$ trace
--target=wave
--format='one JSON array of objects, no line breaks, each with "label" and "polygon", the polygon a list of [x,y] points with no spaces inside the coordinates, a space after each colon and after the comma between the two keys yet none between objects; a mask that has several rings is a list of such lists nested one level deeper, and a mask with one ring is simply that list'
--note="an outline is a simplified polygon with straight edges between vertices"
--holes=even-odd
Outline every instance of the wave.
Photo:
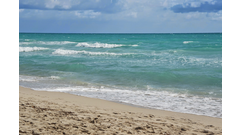
[{"label": "wave", "polygon": [[23,45],[36,44],[53,45],[57,45],[72,44],[77,42],[65,41],[36,41],[34,42],[19,42],[19,45]]},{"label": "wave", "polygon": [[135,47],[139,45],[131,45],[131,46]]},{"label": "wave", "polygon": [[59,79],[61,78],[58,76],[50,76],[49,78],[54,80]]},{"label": "wave", "polygon": [[193,41],[184,41],[183,44],[193,43]]},{"label": "wave", "polygon": [[90,44],[92,43],[83,42],[81,43],[79,43],[75,46],[83,47],[98,48],[113,48],[125,46],[139,46],[137,45],[129,45],[115,44],[100,43],[98,42],[94,43]]},{"label": "wave", "polygon": [[33,42],[19,42],[19,45],[26,45],[33,44]]},{"label": "wave", "polygon": [[37,51],[46,50],[50,48],[36,47],[19,47],[19,52],[26,52]]},{"label": "wave", "polygon": [[65,41],[38,41],[38,43],[43,44],[53,45],[57,45],[70,44],[76,43],[77,42]]},{"label": "wave", "polygon": [[187,113],[200,115],[204,115],[208,116],[222,118],[222,100],[218,98],[205,97],[201,97],[188,94],[182,94],[164,91],[150,91],[152,90],[140,91],[141,90],[134,91],[125,89],[125,90],[118,89],[112,88],[107,88],[103,86],[93,87],[95,86],[89,87],[80,86],[74,87],[66,87],[44,88],[35,88],[35,90],[51,91],[64,92],[72,94],[84,96],[94,98],[98,98],[111,101],[115,101],[123,103],[131,104],[146,107],[157,109],[172,111],[177,112]]},{"label": "wave", "polygon": [[83,51],[66,50],[60,49],[58,49],[53,52],[52,53],[52,54],[67,55],[80,54],[95,55],[111,55],[115,56],[122,55],[130,55],[133,53],[116,53],[102,52],[91,52],[83,50]]},{"label": "wave", "polygon": [[33,76],[19,75],[19,81],[24,82],[37,82],[43,80],[57,80],[61,78],[59,76],[55,76],[41,77]]},{"label": "wave", "polygon": [[36,82],[41,78],[39,77],[31,76],[19,75],[19,81],[24,82]]}]

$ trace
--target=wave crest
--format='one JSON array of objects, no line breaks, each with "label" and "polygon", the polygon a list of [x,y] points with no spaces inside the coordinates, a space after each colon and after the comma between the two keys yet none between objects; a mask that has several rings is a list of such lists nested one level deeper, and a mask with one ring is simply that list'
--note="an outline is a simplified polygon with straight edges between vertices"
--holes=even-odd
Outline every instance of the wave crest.
[{"label": "wave crest", "polygon": [[65,41],[36,41],[34,42],[19,42],[19,45],[23,45],[36,44],[53,45],[57,45],[72,44],[77,42]]},{"label": "wave crest", "polygon": [[[125,46],[129,46],[127,45],[118,44],[114,44],[100,43],[98,42],[94,43],[90,44],[92,43],[83,42],[81,43],[79,43],[75,46],[83,47],[98,48],[113,48]],[[131,46],[139,46],[137,45],[128,45]]]},{"label": "wave crest", "polygon": [[46,50],[50,48],[36,47],[19,47],[19,52],[28,52],[35,51]]},{"label": "wave crest", "polygon": [[115,53],[101,52],[91,52],[83,50],[84,51],[80,51],[68,50],[58,49],[53,52],[51,53],[54,54],[65,55],[80,54],[95,55],[111,55],[115,56],[122,55],[131,55],[131,53]]},{"label": "wave crest", "polygon": [[183,41],[183,44],[193,43],[193,41]]}]

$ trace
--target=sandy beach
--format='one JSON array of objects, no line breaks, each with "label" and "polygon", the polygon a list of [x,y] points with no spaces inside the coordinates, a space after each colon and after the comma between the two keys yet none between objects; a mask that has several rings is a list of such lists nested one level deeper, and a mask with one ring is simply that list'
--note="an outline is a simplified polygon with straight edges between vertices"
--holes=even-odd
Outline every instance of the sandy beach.
[{"label": "sandy beach", "polygon": [[187,135],[218,135],[222,134],[222,119],[204,116],[172,112],[160,110],[143,108],[102,100],[90,98],[58,92],[35,91],[28,88],[19,87],[19,134],[30,134],[37,135],[46,134],[50,135],[63,134],[67,134],[71,135],[76,134],[129,134],[157,134],[176,135],[180,134]]}]

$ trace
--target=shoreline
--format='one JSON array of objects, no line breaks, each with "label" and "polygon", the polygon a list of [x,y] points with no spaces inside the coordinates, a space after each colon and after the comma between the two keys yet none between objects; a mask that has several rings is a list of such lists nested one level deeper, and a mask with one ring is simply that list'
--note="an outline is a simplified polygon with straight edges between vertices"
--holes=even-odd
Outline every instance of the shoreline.
[{"label": "shoreline", "polygon": [[[222,98],[206,95],[199,95],[196,93],[181,92],[179,91],[176,92],[171,90],[170,88],[165,90],[146,90],[124,89],[112,88],[103,86],[103,88],[97,85],[81,86],[82,84],[79,86],[73,85],[65,86],[43,87],[49,83],[43,83],[36,84],[39,86],[33,88],[33,90],[40,91],[51,91],[60,92],[87,97],[100,99],[118,103],[143,108],[162,110],[173,112],[185,113],[190,114],[213,117],[216,118],[222,118]],[[34,84],[34,77],[37,76],[33,76],[28,81],[26,77],[26,82],[21,76],[20,86],[32,89],[33,86],[26,84],[33,79]],[[49,76],[45,78],[50,78],[53,76]]]},{"label": "shoreline", "polygon": [[[112,123],[113,128],[107,128],[103,131],[95,127],[95,131],[92,125],[91,127],[91,121],[83,119],[80,120],[81,122],[77,120],[71,120],[67,122],[71,124],[75,123],[75,125],[79,123],[83,122],[88,125],[83,126],[84,130],[83,129],[79,130],[80,126],[76,130],[69,132],[72,133],[84,133],[81,131],[88,131],[88,133],[96,133],[99,131],[104,132],[104,134],[111,134],[115,132],[121,133],[125,133],[139,134],[148,134],[148,130],[150,134],[158,134],[163,131],[170,134],[180,133],[187,134],[208,134],[206,133],[222,134],[222,118],[211,117],[207,116],[183,113],[167,111],[136,106],[127,104],[103,100],[101,99],[91,98],[60,92],[37,91],[19,86],[19,131],[27,133],[34,131],[34,132],[55,134],[58,130],[52,129],[48,129],[49,124],[44,124],[44,120],[38,115],[45,113],[54,112],[52,118],[49,120],[53,122],[55,126],[60,123],[66,118],[67,120],[69,117],[65,115],[56,114],[56,110],[60,110],[74,113],[76,117],[85,116],[89,115],[90,119],[94,119],[95,115],[100,114],[106,114],[101,116],[110,121],[114,119],[118,119],[118,122]],[[124,123],[128,123],[130,122],[132,127],[137,126],[134,128],[130,128],[124,127]],[[148,125],[152,125],[152,126],[151,133],[146,126],[139,126],[142,125]],[[64,128],[58,131],[66,133]],[[87,112],[86,114],[79,112],[79,110]],[[121,127],[122,130],[117,129],[113,127]],[[131,123],[132,122],[128,121],[132,119],[136,121]],[[104,119],[103,118],[101,122],[99,123],[104,123]],[[61,124],[56,127],[58,128],[61,127]],[[162,130],[157,131],[157,127]],[[41,112],[34,113],[36,110]],[[28,122],[25,121],[27,116]],[[38,108],[46,108],[42,110]],[[92,123],[92,124],[96,125],[98,123]],[[100,126],[102,130],[104,126]],[[122,127],[120,123],[123,123]],[[75,129],[74,127],[69,129]],[[30,124],[28,123],[30,120]]]},{"label": "shoreline", "polygon": [[217,117],[206,115],[198,114],[183,112],[179,112],[175,111],[177,112],[170,110],[166,110],[154,108],[143,106],[134,104],[128,103],[117,101],[115,101],[104,99],[92,97],[90,97],[79,95],[74,94],[66,92],[54,91],[49,91],[39,90],[35,90],[31,88],[18,85],[20,86],[18,87],[26,88],[30,89],[34,91],[49,92],[64,93],[77,96],[84,97],[92,99],[97,99],[101,100],[115,103],[129,106],[140,108],[153,110],[157,110],[169,112],[184,114],[194,115],[201,116],[209,117],[213,118],[217,118],[222,119],[222,117]]}]

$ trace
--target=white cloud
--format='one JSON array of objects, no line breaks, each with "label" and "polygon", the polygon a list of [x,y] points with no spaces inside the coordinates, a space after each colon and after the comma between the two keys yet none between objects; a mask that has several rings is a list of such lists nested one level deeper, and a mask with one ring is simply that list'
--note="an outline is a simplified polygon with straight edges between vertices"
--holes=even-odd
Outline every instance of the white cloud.
[{"label": "white cloud", "polygon": [[130,12],[132,13],[128,13],[127,16],[131,16],[135,18],[137,18],[137,12]]},{"label": "white cloud", "polygon": [[23,12],[25,10],[23,9],[19,9],[19,12]]},{"label": "white cloud", "polygon": [[205,17],[207,13],[201,12],[190,12],[188,13],[181,14],[186,16],[184,17],[187,19],[201,19],[205,18]]},{"label": "white cloud", "polygon": [[73,14],[71,17],[71,15],[70,11],[65,11],[67,12],[63,11],[49,10],[36,10],[28,9],[24,9],[24,12],[21,12],[21,14],[19,14],[19,18],[32,19],[45,19],[43,20],[50,19],[60,19],[62,20],[71,18],[72,16],[73,19]]},{"label": "white cloud", "polygon": [[52,9],[56,6],[59,6],[63,8],[64,9],[69,9],[73,6],[81,3],[79,2],[81,1],[71,0],[45,0],[45,7],[48,8]]},{"label": "white cloud", "polygon": [[212,20],[217,21],[221,21],[222,19],[222,11],[221,11],[214,13],[210,13],[208,14],[211,19]]},{"label": "white cloud", "polygon": [[168,7],[168,5],[169,5],[167,0],[163,1],[165,2],[161,2],[161,5],[164,7]]},{"label": "white cloud", "polygon": [[201,3],[202,2],[192,2],[191,5],[191,7],[200,7]]},{"label": "white cloud", "polygon": [[44,1],[46,2],[45,5],[47,8],[54,8],[55,6],[60,4],[61,3],[57,0],[47,0],[49,1]]},{"label": "white cloud", "polygon": [[84,11],[75,11],[74,14],[80,18],[94,18],[102,14],[99,12],[95,12],[92,10],[86,10]]}]

